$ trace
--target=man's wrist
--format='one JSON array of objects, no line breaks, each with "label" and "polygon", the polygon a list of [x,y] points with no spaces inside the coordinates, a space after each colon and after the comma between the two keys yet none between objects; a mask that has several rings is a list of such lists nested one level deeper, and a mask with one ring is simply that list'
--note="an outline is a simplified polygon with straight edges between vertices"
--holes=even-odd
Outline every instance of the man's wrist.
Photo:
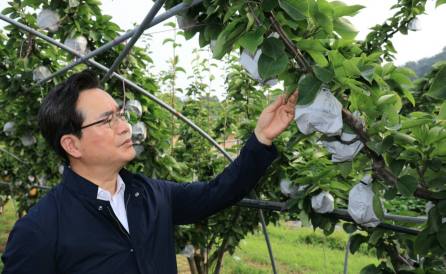
[{"label": "man's wrist", "polygon": [[259,132],[258,131],[256,128],[254,131],[254,133],[256,137],[259,142],[265,145],[270,146],[272,145],[272,140],[269,140],[271,139],[265,137]]}]

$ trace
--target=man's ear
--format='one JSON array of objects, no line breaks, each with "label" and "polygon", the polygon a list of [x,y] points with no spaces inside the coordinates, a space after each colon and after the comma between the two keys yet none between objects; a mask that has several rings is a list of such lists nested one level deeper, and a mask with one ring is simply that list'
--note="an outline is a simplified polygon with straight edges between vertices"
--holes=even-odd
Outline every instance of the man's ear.
[{"label": "man's ear", "polygon": [[68,155],[74,158],[78,158],[82,156],[82,154],[80,148],[80,141],[78,137],[72,134],[66,134],[61,137],[60,142],[61,145]]}]

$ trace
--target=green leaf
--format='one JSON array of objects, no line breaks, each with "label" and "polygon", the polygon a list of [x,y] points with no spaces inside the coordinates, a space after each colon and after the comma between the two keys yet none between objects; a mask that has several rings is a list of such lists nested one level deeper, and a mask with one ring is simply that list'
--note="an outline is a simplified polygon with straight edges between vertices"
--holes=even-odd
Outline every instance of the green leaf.
[{"label": "green leaf", "polygon": [[328,50],[325,48],[320,40],[310,39],[302,39],[295,42],[300,49],[307,51],[307,50],[324,52]]},{"label": "green leaf", "polygon": [[437,239],[441,247],[446,250],[446,224],[442,224],[439,229],[439,230],[436,235],[437,237]]},{"label": "green leaf", "polygon": [[298,83],[299,96],[298,105],[306,105],[312,103],[316,96],[321,86],[322,82],[316,78],[313,74],[306,74],[301,76]]},{"label": "green leaf", "polygon": [[375,229],[371,235],[370,236],[368,243],[372,245],[376,245],[380,239],[384,236],[384,230],[380,229]]},{"label": "green leaf", "polygon": [[286,13],[282,11],[280,11],[276,14],[276,18],[280,25],[281,25],[284,27],[288,27],[294,30],[296,30],[300,25],[303,21],[298,21],[290,20],[288,16],[286,16]]},{"label": "green leaf", "polygon": [[361,73],[361,72],[357,66],[357,63],[353,60],[346,60],[342,65],[343,68],[347,76],[352,78],[360,75]]},{"label": "green leaf", "polygon": [[437,7],[446,3],[446,0],[437,0],[436,3],[436,7]]},{"label": "green leaf", "polygon": [[360,73],[361,77],[370,83],[373,81],[375,69],[374,66],[370,65],[366,65],[362,67],[358,69],[360,69]]},{"label": "green leaf", "polygon": [[327,83],[333,80],[334,74],[332,70],[328,68],[324,68],[317,65],[316,65],[314,66],[313,67],[313,71],[316,77],[320,80],[325,83]]},{"label": "green leaf", "polygon": [[349,223],[344,223],[343,226],[344,231],[348,233],[349,234],[350,234],[354,233],[357,229],[356,225]]},{"label": "green leaf", "polygon": [[420,126],[421,125],[428,124],[433,122],[433,119],[429,118],[419,118],[415,119],[409,119],[402,121],[402,125],[401,129],[406,129]]},{"label": "green leaf", "polygon": [[405,74],[398,71],[395,71],[391,73],[390,78],[396,81],[399,85],[403,86],[412,87],[413,85],[413,83],[409,77]]},{"label": "green leaf", "polygon": [[240,20],[235,20],[228,25],[219,35],[217,39],[216,44],[213,51],[213,57],[217,59],[221,59],[227,52],[231,51],[232,47],[234,43],[243,33],[246,27],[246,25]]},{"label": "green leaf", "polygon": [[[350,191],[351,185],[342,181],[332,181],[334,182],[330,183],[330,188],[340,190],[346,192]],[[338,166],[340,171],[344,177],[347,177],[349,173],[352,169],[351,162],[346,162],[344,163],[339,163]]]},{"label": "green leaf", "polygon": [[283,54],[276,60],[262,53],[262,54],[259,59],[258,65],[259,75],[260,75],[262,79],[269,79],[276,76],[282,72],[287,68],[288,62],[289,60],[287,55]]},{"label": "green leaf", "polygon": [[437,117],[437,119],[442,120],[446,120],[446,102],[445,102],[440,106],[440,110],[439,113]]},{"label": "green leaf", "polygon": [[397,160],[391,159],[389,166],[389,167],[391,170],[395,175],[399,175],[403,168],[405,164],[405,161],[403,160]]},{"label": "green leaf", "polygon": [[380,198],[380,196],[375,193],[373,197],[373,209],[375,214],[378,219],[383,220],[384,220],[384,212],[382,204]]},{"label": "green leaf", "polygon": [[307,52],[313,59],[317,64],[323,67],[327,66],[328,62],[324,54],[327,50],[323,45],[321,41],[320,40],[310,39],[303,39],[296,41],[297,47]]},{"label": "green leaf", "polygon": [[338,33],[342,38],[347,39],[354,39],[356,36],[358,32],[350,22],[350,21],[344,18],[339,18],[334,20],[334,31]]},{"label": "green leaf", "polygon": [[332,1],[331,4],[333,8],[335,17],[349,16],[353,16],[357,14],[359,10],[363,9],[365,7],[361,5],[353,5],[349,6],[344,3],[340,1]]},{"label": "green leaf", "polygon": [[393,136],[391,135],[389,135],[384,138],[382,143],[382,147],[381,147],[383,152],[387,151],[388,149],[392,147],[394,140]]},{"label": "green leaf", "polygon": [[412,196],[415,191],[417,187],[418,183],[416,178],[410,175],[404,175],[398,179],[396,186],[400,193],[408,197]]},{"label": "green leaf", "polygon": [[315,62],[317,64],[323,67],[325,67],[329,64],[327,60],[323,54],[317,51],[315,51],[307,50],[307,52],[312,58]]},{"label": "green leaf", "polygon": [[414,248],[416,253],[420,255],[424,255],[428,253],[431,248],[435,243],[436,239],[435,235],[430,235],[427,229],[419,233],[416,239],[415,238]]},{"label": "green leaf", "polygon": [[309,11],[309,7],[308,0],[279,0],[279,4],[282,9],[293,19],[297,21],[304,20],[308,17]]},{"label": "green leaf", "polygon": [[428,145],[430,145],[438,142],[442,140],[446,139],[446,129],[442,127],[438,126],[436,126],[431,128],[430,127],[429,132],[427,138],[425,142]]},{"label": "green leaf", "polygon": [[382,272],[373,264],[369,264],[371,265],[368,265],[361,270],[360,274],[382,274]]},{"label": "green leaf", "polygon": [[445,86],[446,80],[446,66],[445,66],[439,71],[438,71],[427,93],[430,96],[438,99],[442,99],[442,100],[446,99],[446,84]]},{"label": "green leaf", "polygon": [[413,106],[415,107],[415,99],[411,92],[407,89],[403,89],[403,93],[405,96],[409,101],[412,105]]},{"label": "green leaf", "polygon": [[271,11],[277,7],[278,5],[278,4],[277,0],[266,0],[262,1],[262,7],[263,11],[267,12]]},{"label": "green leaf", "polygon": [[7,15],[16,11],[15,10],[13,7],[8,7],[4,9],[3,9],[1,13],[4,15]]},{"label": "green leaf", "polygon": [[279,39],[273,37],[269,37],[263,42],[262,47],[262,54],[263,54],[275,60],[276,60],[281,57],[285,54],[285,47],[282,41]]},{"label": "green leaf", "polygon": [[380,96],[377,101],[377,105],[379,106],[385,104],[392,104],[396,102],[397,95],[395,94],[385,94],[387,95]]},{"label": "green leaf", "polygon": [[260,44],[262,44],[263,40],[263,35],[265,31],[265,28],[259,28],[255,30],[245,33],[238,41],[238,42],[243,48],[247,49],[250,53],[254,54]]},{"label": "green leaf", "polygon": [[446,200],[444,200],[440,201],[437,205],[438,211],[441,216],[446,216]]},{"label": "green leaf", "polygon": [[397,189],[392,187],[392,188],[387,189],[383,197],[387,200],[391,200],[395,198],[397,194]]},{"label": "green leaf", "polygon": [[356,234],[351,237],[350,246],[350,252],[353,254],[357,251],[359,250],[361,244],[367,241],[367,240],[366,236],[360,234]]},{"label": "green leaf", "polygon": [[343,63],[344,63],[346,59],[345,58],[339,51],[335,50],[332,50],[328,52],[329,61],[330,60],[334,67],[341,67]]},{"label": "green leaf", "polygon": [[438,207],[436,206],[435,206],[428,212],[428,216],[427,229],[429,233],[437,233],[439,230],[442,223],[441,222],[441,218]]},{"label": "green leaf", "polygon": [[[331,34],[333,31],[333,19],[331,13],[331,9],[330,12],[325,12],[321,10],[320,10],[316,12],[314,17],[317,19],[317,23],[321,26],[326,33]],[[319,4],[323,1],[318,1],[318,5]]]}]

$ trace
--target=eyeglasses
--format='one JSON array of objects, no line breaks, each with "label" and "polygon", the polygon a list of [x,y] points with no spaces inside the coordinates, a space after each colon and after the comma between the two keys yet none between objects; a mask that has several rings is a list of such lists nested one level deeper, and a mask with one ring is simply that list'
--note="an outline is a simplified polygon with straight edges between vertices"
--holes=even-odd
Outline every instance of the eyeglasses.
[{"label": "eyeglasses", "polygon": [[117,112],[114,112],[105,118],[89,124],[83,126],[82,125],[80,129],[84,129],[88,127],[90,127],[94,125],[101,124],[103,125],[108,124],[111,129],[115,128],[119,121],[129,121],[130,117],[129,112],[128,112],[123,109],[122,109]]}]

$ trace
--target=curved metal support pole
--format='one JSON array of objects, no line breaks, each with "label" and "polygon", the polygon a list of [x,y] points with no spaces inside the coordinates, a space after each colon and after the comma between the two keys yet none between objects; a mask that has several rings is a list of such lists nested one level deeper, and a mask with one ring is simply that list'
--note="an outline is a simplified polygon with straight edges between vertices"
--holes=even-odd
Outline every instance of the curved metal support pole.
[{"label": "curved metal support pole", "polygon": [[343,272],[344,274],[348,274],[348,261],[350,250],[351,238],[352,240],[352,234],[349,234],[348,240],[346,244],[346,247],[344,259],[344,270]]},{"label": "curved metal support pole", "polygon": [[[194,129],[201,135],[206,139],[215,147],[231,162],[233,161],[232,157],[211,137],[199,127],[186,117],[177,111],[173,108],[162,101],[152,94],[148,92],[131,81],[120,75],[112,71],[112,76],[117,78],[124,82],[128,85],[133,88],[137,91],[145,95],[155,102],[159,105],[167,110]],[[72,49],[57,41],[33,29],[4,15],[0,14],[0,19],[5,21],[17,27],[22,30],[26,31],[33,34],[42,39],[78,57],[85,57]],[[260,208],[259,211],[261,218],[262,226],[265,226],[264,234],[265,236],[265,240],[268,246],[269,254],[272,261],[272,265],[276,266],[275,265],[272,252],[271,245],[269,241],[269,237],[266,229],[266,225],[265,221],[263,217],[263,213]],[[87,60],[88,63],[100,69],[105,72],[109,72],[109,69],[103,65],[95,61],[91,60]],[[274,273],[276,273],[274,267],[273,269]]]},{"label": "curved metal support pole", "polygon": [[259,208],[259,213],[261,222],[262,230],[264,234],[264,235],[268,250],[268,255],[269,253],[272,269],[273,273],[276,274],[277,272],[275,261],[273,254],[272,247],[270,241],[269,234],[267,230],[265,219],[263,213],[264,212],[260,209]]},{"label": "curved metal support pole", "polygon": [[152,7],[149,12],[144,19],[140,26],[136,28],[136,30],[132,37],[123,50],[115,60],[100,82],[103,84],[110,78],[112,74],[121,63],[123,59],[127,56],[134,45],[143,33],[146,28],[150,23],[156,15],[157,13],[162,7],[166,0],[157,0]]},{"label": "curved metal support pole", "polygon": [[23,160],[13,153],[12,153],[5,149],[0,147],[0,151],[5,153],[9,155],[18,161],[24,164],[28,165],[29,163]]},{"label": "curved metal support pole", "polygon": [[[232,157],[211,137],[205,132],[186,117],[177,111],[169,105],[165,103],[159,99],[154,95],[148,92],[136,84],[117,73],[113,72],[112,76],[117,78],[135,90],[145,95],[162,107],[167,110],[190,126],[206,139],[222,153],[229,161],[233,161]],[[5,21],[23,30],[33,34],[38,37],[80,58],[85,57],[74,50],[55,40],[33,29],[2,14],[0,14],[0,19]],[[101,64],[93,60],[86,60],[89,64],[107,73],[108,68]]]},{"label": "curved metal support pole", "polygon": [[[94,50],[82,57],[71,63],[65,67],[45,78],[37,82],[38,86],[50,80],[55,77],[60,75],[66,72],[79,64],[87,62],[87,60],[96,56],[123,42],[133,36],[136,32],[136,28],[131,30],[109,42]],[[194,0],[191,4],[181,3],[173,7],[164,13],[156,17],[146,26],[145,25],[145,30],[154,26],[176,15],[181,12],[186,10],[200,3],[204,0]]]}]

